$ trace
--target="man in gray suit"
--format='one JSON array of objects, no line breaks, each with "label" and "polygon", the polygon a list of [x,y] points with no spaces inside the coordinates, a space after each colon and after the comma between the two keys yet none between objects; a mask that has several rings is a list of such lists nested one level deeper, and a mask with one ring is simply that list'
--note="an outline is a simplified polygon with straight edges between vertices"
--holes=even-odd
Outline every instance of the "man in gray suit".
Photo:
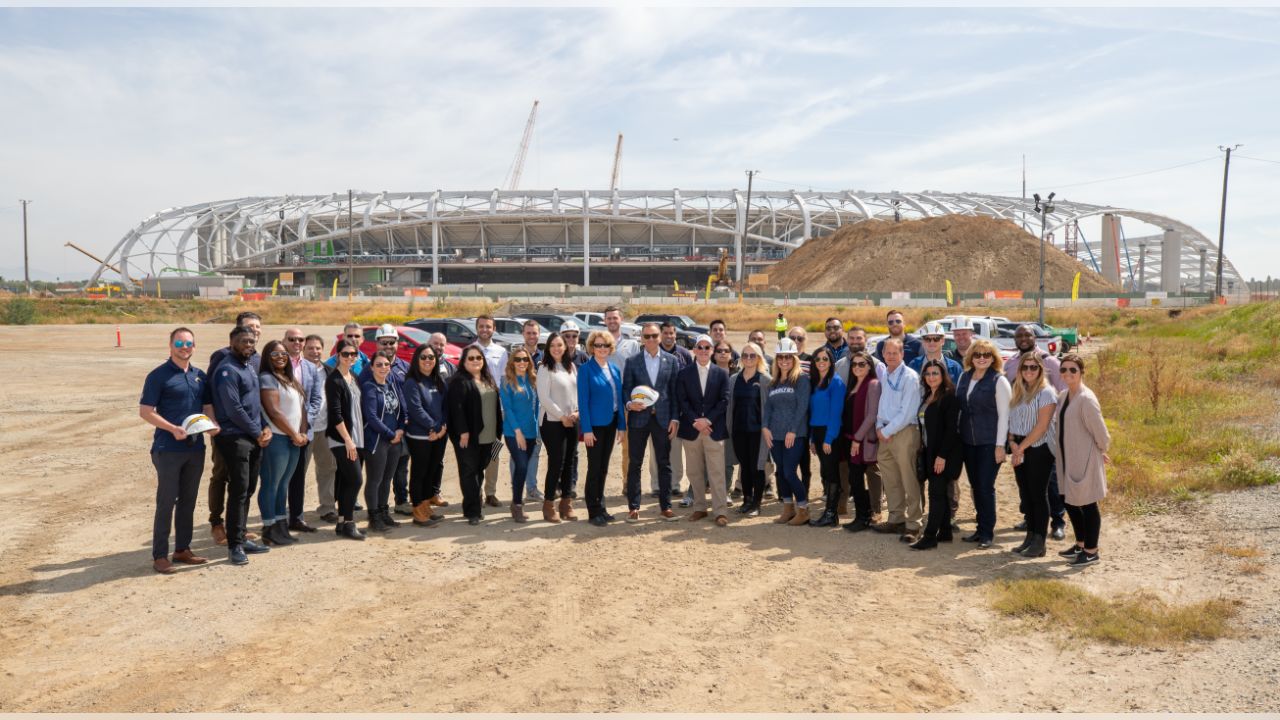
[{"label": "man in gray suit", "polygon": [[[672,477],[670,459],[670,446],[679,425],[675,400],[674,379],[680,367],[675,357],[660,348],[661,331],[658,323],[646,323],[641,330],[642,350],[626,359],[622,372],[623,395],[627,402],[626,420],[630,461],[627,466],[625,490],[629,507],[628,522],[638,522],[641,497],[640,474],[646,448],[652,443],[653,456],[650,460],[658,466],[660,515],[667,520],[677,519],[671,507]],[[640,385],[649,387],[658,392],[658,400],[651,406],[630,399],[633,390]]]}]

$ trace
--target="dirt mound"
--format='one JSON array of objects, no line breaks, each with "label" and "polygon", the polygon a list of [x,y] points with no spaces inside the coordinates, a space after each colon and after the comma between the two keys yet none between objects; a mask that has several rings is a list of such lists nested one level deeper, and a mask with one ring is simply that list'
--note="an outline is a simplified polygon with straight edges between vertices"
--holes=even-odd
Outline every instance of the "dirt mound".
[{"label": "dirt mound", "polygon": [[[989,290],[1011,290],[1036,291],[1039,286],[1039,240],[1012,222],[988,217],[951,215],[903,222],[867,221],[843,227],[831,235],[811,240],[786,259],[769,269],[769,283],[784,291],[888,292],[897,291],[945,292],[945,280],[950,280],[955,292],[981,292]],[[1052,245],[1046,251],[1046,291],[1069,293],[1075,273],[1081,272],[1080,293],[1117,290],[1099,274],[1086,268]]]}]

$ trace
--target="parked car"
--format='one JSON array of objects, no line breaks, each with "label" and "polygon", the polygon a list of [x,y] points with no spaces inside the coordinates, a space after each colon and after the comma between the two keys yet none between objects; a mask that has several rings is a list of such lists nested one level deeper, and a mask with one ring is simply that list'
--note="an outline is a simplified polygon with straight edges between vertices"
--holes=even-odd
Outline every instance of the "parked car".
[{"label": "parked car", "polygon": [[998,324],[996,342],[1003,350],[1007,349],[1011,354],[1017,351],[1014,341],[1014,336],[1017,329],[1023,325],[1029,325],[1034,334],[1037,346],[1043,351],[1055,356],[1061,355],[1063,344],[1060,337],[1049,333],[1036,323],[1004,322]]},{"label": "parked car", "polygon": [[477,338],[473,324],[465,320],[454,318],[420,318],[406,322],[407,326],[429,333],[441,332],[445,335],[448,343],[460,347],[465,347],[475,342]]},{"label": "parked car", "polygon": [[[607,330],[603,313],[593,312],[574,312],[573,317],[579,321],[590,327],[581,328],[585,331]],[[634,323],[622,322],[620,329],[623,337],[638,339],[640,334],[640,326]]]},{"label": "parked car", "polygon": [[[415,351],[421,345],[427,344],[431,333],[411,326],[396,326],[399,337],[399,343],[397,349],[397,357],[409,363]],[[376,334],[380,326],[364,326],[363,331],[364,337],[360,346],[360,351],[367,357],[372,357],[378,350],[376,339]],[[460,356],[462,348],[458,345],[451,343],[447,343],[445,353],[445,357],[456,364]],[[334,355],[337,351],[339,342],[344,339],[341,333],[336,336],[330,355]]]},{"label": "parked car", "polygon": [[[513,334],[520,337],[518,344],[523,344],[523,328],[525,321],[530,318],[507,318],[501,317],[495,319],[496,335],[500,333],[504,336]],[[539,335],[538,348],[543,348],[550,333],[539,324]]]},{"label": "parked car", "polygon": [[689,316],[662,314],[644,314],[635,318],[635,322],[638,326],[648,322],[656,322],[660,324],[670,322],[676,329],[678,342],[688,348],[692,348],[699,335],[709,333],[709,328],[696,324]]}]

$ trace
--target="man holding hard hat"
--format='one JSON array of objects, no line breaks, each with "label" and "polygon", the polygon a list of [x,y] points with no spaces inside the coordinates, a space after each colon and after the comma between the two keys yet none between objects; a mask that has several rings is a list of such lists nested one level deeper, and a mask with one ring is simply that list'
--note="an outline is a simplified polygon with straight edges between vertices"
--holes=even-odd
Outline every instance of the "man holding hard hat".
[{"label": "man holding hard hat", "polygon": [[190,548],[193,531],[193,516],[204,465],[204,434],[215,435],[219,429],[213,420],[212,391],[205,373],[190,363],[194,348],[194,333],[187,328],[181,327],[171,332],[169,338],[169,359],[149,373],[144,383],[139,406],[139,417],[155,427],[150,455],[158,476],[153,532],[153,569],[160,574],[173,574],[175,570],[169,558],[169,534],[171,523],[177,531],[173,561],[193,565],[206,563],[208,559],[194,555]]},{"label": "man holding hard hat", "polygon": [[629,462],[627,466],[625,489],[629,507],[628,522],[638,522],[641,497],[640,473],[645,451],[652,441],[653,461],[658,468],[660,515],[667,520],[677,519],[671,505],[672,476],[670,458],[672,441],[679,427],[673,382],[680,367],[675,357],[661,349],[661,329],[657,323],[645,323],[641,329],[642,350],[626,359],[623,368],[623,396],[629,400],[626,406],[626,431],[628,436]]}]

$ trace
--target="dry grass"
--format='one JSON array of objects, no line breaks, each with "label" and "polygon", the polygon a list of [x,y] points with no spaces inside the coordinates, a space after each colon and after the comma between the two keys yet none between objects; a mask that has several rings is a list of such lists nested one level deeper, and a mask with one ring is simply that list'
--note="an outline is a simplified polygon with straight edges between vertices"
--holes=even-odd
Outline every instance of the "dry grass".
[{"label": "dry grass", "polygon": [[1232,546],[1221,543],[1213,544],[1209,549],[1209,552],[1219,554],[1238,559],[1249,559],[1262,557],[1264,553],[1257,545],[1241,546]]},{"label": "dry grass", "polygon": [[1216,599],[1183,605],[1173,605],[1147,592],[1138,592],[1111,599],[1101,597],[1061,580],[1041,579],[998,581],[992,587],[992,605],[1001,614],[1026,620],[1046,629],[1055,628],[1063,630],[1073,637],[1118,645],[1164,647],[1194,641],[1214,640],[1232,635],[1231,622],[1238,612],[1240,603],[1234,600]]},{"label": "dry grass", "polygon": [[1241,575],[1254,576],[1263,574],[1265,570],[1265,567],[1262,563],[1253,561],[1244,562],[1237,565],[1237,570]]}]

